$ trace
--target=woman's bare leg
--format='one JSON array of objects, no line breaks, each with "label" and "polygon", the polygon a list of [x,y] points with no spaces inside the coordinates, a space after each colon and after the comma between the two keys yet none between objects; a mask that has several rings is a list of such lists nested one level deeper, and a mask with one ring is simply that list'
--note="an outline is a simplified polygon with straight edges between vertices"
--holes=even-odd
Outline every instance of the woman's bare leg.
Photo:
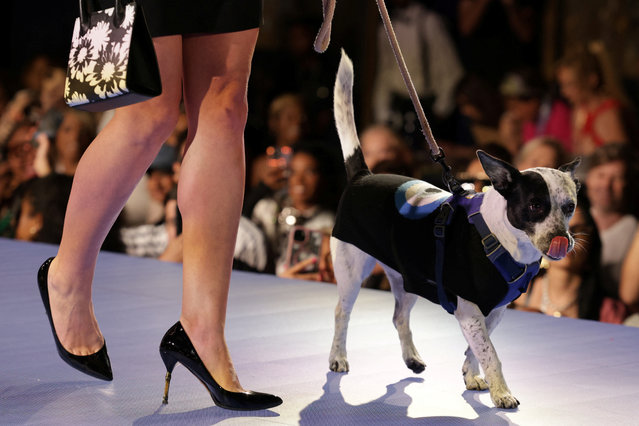
[{"label": "woman's bare leg", "polygon": [[68,351],[77,355],[86,355],[94,353],[103,345],[103,339],[93,312],[91,297],[91,286],[98,253],[103,241],[133,189],[156,155],[162,143],[172,130],[176,121],[182,92],[182,36],[160,37],[154,40],[163,86],[162,95],[142,103],[118,109],[114,117],[92,143],[82,158],[76,171],[71,194],[67,209],[63,234],[58,254],[49,269],[49,294],[55,330],[62,344]]},{"label": "woman's bare leg", "polygon": [[247,115],[246,94],[251,62],[258,29],[225,34],[184,37],[183,46],[185,91],[184,96],[187,115],[189,119],[190,144],[183,161],[178,188],[178,202],[183,218],[184,252],[183,271],[183,294],[181,322],[209,372],[222,387],[230,391],[242,390],[234,370],[224,337],[226,310],[233,254],[242,204],[245,174],[243,134]]}]

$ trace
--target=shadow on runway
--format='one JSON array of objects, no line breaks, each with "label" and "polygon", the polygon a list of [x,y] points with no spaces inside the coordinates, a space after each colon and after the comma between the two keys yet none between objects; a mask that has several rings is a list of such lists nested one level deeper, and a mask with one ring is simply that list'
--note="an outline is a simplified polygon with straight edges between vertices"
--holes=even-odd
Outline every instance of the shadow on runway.
[{"label": "shadow on runway", "polygon": [[498,415],[504,411],[493,407],[487,407],[476,398],[478,392],[466,391],[461,395],[477,414],[477,419],[444,416],[413,418],[408,417],[408,407],[412,404],[412,399],[405,391],[408,385],[415,383],[423,383],[423,378],[407,378],[386,387],[386,393],[375,400],[359,405],[347,404],[340,390],[340,383],[345,373],[328,372],[326,382],[323,387],[324,393],[318,400],[311,403],[300,412],[300,425],[337,424],[343,425],[370,424],[398,425],[417,424],[492,425],[509,425],[508,421]]},{"label": "shadow on runway", "polygon": [[[77,411],[84,412],[101,401],[95,399],[95,389],[109,393],[112,389],[112,383],[106,384],[92,380],[84,380],[61,382],[40,382],[36,378],[37,382],[15,385],[0,382],[0,424],[26,424],[34,421],[39,423],[42,409],[46,410],[50,407],[61,407],[69,409],[73,405],[77,407]],[[75,413],[71,412],[68,418],[72,418]],[[62,417],[57,421],[65,421]],[[87,392],[87,388],[92,390]]]},{"label": "shadow on runway", "polygon": [[231,419],[235,419],[245,417],[249,417],[253,420],[261,418],[265,419],[279,417],[279,414],[269,410],[249,411],[236,411],[224,409],[213,405],[212,406],[202,409],[179,413],[162,414],[163,406],[160,406],[153,414],[139,418],[132,425],[175,425],[179,424],[198,425],[213,425]]}]

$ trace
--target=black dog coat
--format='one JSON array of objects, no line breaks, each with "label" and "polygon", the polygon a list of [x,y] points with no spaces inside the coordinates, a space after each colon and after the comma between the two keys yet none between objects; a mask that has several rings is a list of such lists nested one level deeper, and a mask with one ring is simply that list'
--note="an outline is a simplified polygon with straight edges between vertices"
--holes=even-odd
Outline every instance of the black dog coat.
[{"label": "black dog coat", "polygon": [[528,265],[517,264],[508,254],[510,264],[515,263],[523,273],[515,281],[503,279],[511,273],[504,273],[499,261],[495,264],[487,257],[480,234],[474,225],[469,222],[466,204],[460,208],[454,205],[445,232],[444,243],[442,285],[448,300],[439,300],[436,277],[436,240],[434,233],[435,221],[445,203],[450,202],[451,194],[424,182],[403,176],[383,174],[374,175],[367,171],[361,171],[353,177],[341,198],[336,222],[333,231],[333,236],[355,246],[402,274],[405,290],[441,304],[450,312],[446,305],[455,304],[457,295],[476,304],[485,316],[496,307],[509,303],[525,292],[531,279],[538,272],[539,262]]}]

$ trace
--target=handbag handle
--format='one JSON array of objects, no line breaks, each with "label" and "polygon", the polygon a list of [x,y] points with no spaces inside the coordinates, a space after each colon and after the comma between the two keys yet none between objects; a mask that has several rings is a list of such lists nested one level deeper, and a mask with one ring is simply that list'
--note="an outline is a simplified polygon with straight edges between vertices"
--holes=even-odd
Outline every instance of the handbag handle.
[{"label": "handbag handle", "polygon": [[[80,21],[81,25],[81,34],[85,34],[88,30],[91,24],[91,12],[93,11],[89,4],[89,0],[79,0]],[[124,19],[125,15],[125,0],[115,0],[113,18],[113,25],[118,28],[122,23]]]}]

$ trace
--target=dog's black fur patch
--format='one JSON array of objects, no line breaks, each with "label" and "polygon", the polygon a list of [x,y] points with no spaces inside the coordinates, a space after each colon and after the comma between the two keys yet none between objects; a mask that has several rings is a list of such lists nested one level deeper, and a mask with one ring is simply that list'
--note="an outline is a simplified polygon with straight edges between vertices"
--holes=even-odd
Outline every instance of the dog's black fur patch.
[{"label": "dog's black fur patch", "polygon": [[345,162],[347,181],[351,181],[360,173],[365,173],[369,172],[368,166],[366,165],[361,147],[357,147],[353,154],[346,159]]},{"label": "dog's black fur patch", "polygon": [[550,212],[551,208],[551,203],[549,190],[547,184],[541,175],[535,172],[530,171],[519,174],[516,182],[505,196],[507,203],[507,218],[513,226],[525,232],[530,236],[534,231],[534,225],[545,220]]}]

